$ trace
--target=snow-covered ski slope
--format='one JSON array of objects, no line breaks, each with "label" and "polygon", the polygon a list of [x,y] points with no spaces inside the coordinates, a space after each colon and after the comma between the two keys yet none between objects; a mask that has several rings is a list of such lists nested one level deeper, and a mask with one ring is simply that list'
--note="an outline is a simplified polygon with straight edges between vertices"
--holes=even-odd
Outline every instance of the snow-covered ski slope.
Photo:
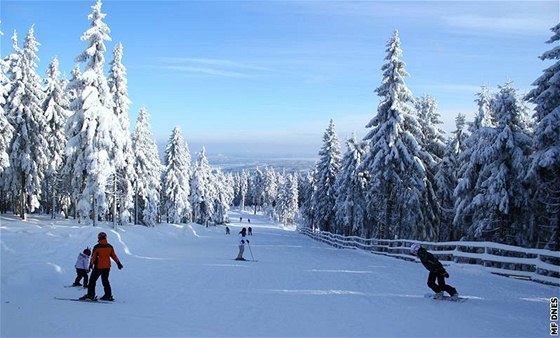
[{"label": "snow-covered ski slope", "polygon": [[[171,225],[163,223],[155,228],[127,226],[114,233],[108,224],[96,228],[76,224],[73,220],[51,220],[47,217],[30,216],[25,223],[10,215],[1,215],[1,337],[326,337],[549,337],[549,298],[559,295],[559,288],[490,274],[478,266],[452,265],[446,268],[451,276],[448,280],[468,301],[461,303],[435,301],[423,297],[429,290],[426,285],[427,272],[420,264],[353,250],[341,250],[316,242],[292,229],[286,229],[259,216],[243,213],[243,223],[239,223],[240,213],[231,212],[231,235],[226,235],[223,226],[205,228],[196,224]],[[103,229],[125,267],[122,271],[113,266],[110,278],[116,302],[107,306],[57,300],[53,297],[79,297],[86,292],[80,289],[63,287],[72,283],[75,276],[74,264],[79,251],[96,243],[96,233]],[[250,237],[252,251],[257,262],[238,262],[232,259],[237,255],[237,234],[241,226],[247,226],[247,217],[251,218],[254,235]],[[98,280],[97,295],[104,294]],[[251,259],[250,251],[246,247],[245,258]]]}]

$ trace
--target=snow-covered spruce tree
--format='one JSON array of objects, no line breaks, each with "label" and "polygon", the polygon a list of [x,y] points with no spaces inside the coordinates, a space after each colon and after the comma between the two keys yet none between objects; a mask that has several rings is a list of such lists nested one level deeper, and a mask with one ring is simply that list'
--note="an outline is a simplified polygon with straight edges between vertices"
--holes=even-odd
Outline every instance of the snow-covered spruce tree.
[{"label": "snow-covered spruce tree", "polygon": [[479,201],[475,200],[477,192],[481,190],[479,183],[480,172],[484,162],[482,155],[490,145],[490,138],[493,132],[492,112],[491,111],[492,99],[487,88],[483,86],[480,92],[476,94],[475,102],[478,104],[478,111],[473,122],[469,125],[469,131],[470,135],[464,140],[464,151],[459,154],[458,161],[458,183],[454,191],[455,203],[455,213],[453,224],[455,234],[463,236],[467,234],[468,230],[473,223],[484,222],[481,219],[475,220],[474,215],[478,206]]},{"label": "snow-covered spruce tree", "polygon": [[234,172],[233,174],[232,172],[233,184],[234,194],[234,198],[232,202],[232,206],[239,206],[240,204],[240,172]]},{"label": "snow-covered spruce tree", "polygon": [[166,147],[165,156],[165,167],[163,177],[163,182],[164,208],[167,218],[167,223],[176,223],[187,222],[191,220],[191,205],[189,201],[191,171],[190,166],[191,158],[187,144],[183,137],[179,128],[175,127]]},{"label": "snow-covered spruce tree", "polygon": [[115,172],[114,151],[119,145],[114,142],[122,138],[121,128],[114,128],[120,124],[113,112],[114,102],[104,72],[105,55],[105,41],[110,41],[110,30],[103,20],[107,14],[101,12],[102,1],[97,1],[88,17],[91,22],[91,27],[84,32],[80,40],[87,42],[87,48],[76,58],[76,62],[85,63],[85,68],[80,77],[80,89],[77,98],[73,101],[71,107],[76,111],[68,120],[66,128],[68,137],[66,170],[72,179],[71,185],[79,190],[73,191],[74,198],[78,202],[76,208],[81,219],[89,218],[90,214],[95,227],[99,217],[103,216],[108,210],[107,195],[107,181]]},{"label": "snow-covered spruce tree", "polygon": [[238,192],[239,202],[238,200],[239,209],[243,211],[247,202],[248,188],[248,182],[249,178],[246,170],[244,168],[239,175],[238,178]]},{"label": "snow-covered spruce tree", "polygon": [[279,179],[278,184],[278,193],[275,206],[275,212],[279,221],[287,225],[293,224],[298,212],[298,186],[296,174],[283,174],[278,176]]},{"label": "snow-covered spruce tree", "polygon": [[335,220],[335,212],[334,208],[336,199],[336,190],[335,186],[336,178],[339,173],[341,164],[341,155],[340,144],[335,129],[334,121],[331,119],[328,127],[323,136],[323,145],[319,153],[319,160],[316,165],[315,180],[315,189],[312,196],[313,220],[313,228],[317,228],[323,231],[330,231],[334,230]]},{"label": "snow-covered spruce tree", "polygon": [[316,176],[316,168],[311,171],[298,175],[298,192],[299,200],[298,204],[300,207],[300,214],[303,221],[306,227],[313,228],[314,223],[313,214],[312,198],[315,187],[314,181]]},{"label": "snow-covered spruce tree", "polygon": [[500,88],[493,101],[492,110],[496,125],[491,131],[488,145],[481,154],[481,169],[473,203],[477,205],[473,215],[474,221],[468,231],[469,236],[473,238],[515,245],[525,246],[529,244],[528,220],[529,208],[528,210],[529,193],[524,184],[529,156],[531,152],[531,130],[525,118],[528,108],[512,86],[508,84]]},{"label": "snow-covered spruce tree", "polygon": [[15,195],[19,195],[19,213],[24,220],[28,211],[33,212],[40,204],[42,182],[45,176],[48,162],[48,145],[47,140],[48,128],[42,108],[42,102],[44,98],[44,94],[41,84],[41,79],[36,72],[38,58],[36,54],[39,44],[34,37],[34,28],[31,27],[24,41],[23,48],[18,50],[18,56],[14,70],[11,86],[5,108],[14,129],[13,135],[8,152],[10,159],[10,166],[5,173],[7,188]]},{"label": "snow-covered spruce tree", "polygon": [[133,184],[136,174],[134,168],[134,156],[132,151],[131,138],[129,132],[129,122],[128,113],[131,102],[128,96],[126,72],[126,68],[122,63],[123,51],[123,47],[120,42],[114,49],[108,80],[108,84],[113,97],[114,105],[113,111],[117,118],[121,129],[120,138],[114,140],[115,147],[112,157],[115,163],[116,171],[116,179],[114,183],[113,191],[115,195],[112,202],[113,206],[113,218],[116,218],[116,209],[117,203],[120,207],[119,214],[119,223],[128,223],[133,207],[133,197],[134,193]]},{"label": "snow-covered spruce tree", "polygon": [[427,239],[436,237],[434,229],[426,228],[422,211],[426,176],[424,163],[421,158],[421,150],[417,140],[422,134],[415,115],[414,106],[414,97],[403,80],[408,74],[405,69],[405,64],[400,58],[402,54],[398,32],[396,30],[387,45],[387,63],[382,66],[383,74],[382,84],[375,90],[381,98],[377,115],[365,126],[372,129],[364,138],[369,148],[363,159],[360,170],[364,173],[367,184],[366,191],[368,203],[367,209],[369,222],[376,228],[375,235],[379,238],[406,238]]},{"label": "snow-covered spruce tree", "polygon": [[[77,199],[82,188],[82,180],[74,180],[71,175],[72,168],[74,161],[78,158],[68,156],[68,140],[67,140],[65,158],[61,174],[67,178],[60,182],[61,203],[64,204],[63,209],[66,217],[69,217],[68,211],[73,210],[74,212],[74,218],[77,218],[78,211],[75,206],[79,203]],[[71,70],[71,77],[66,85],[65,90],[68,101],[69,115],[66,122],[65,129],[66,138],[68,139],[71,134],[77,132],[71,130],[72,126],[71,121],[77,117],[75,113],[81,109],[81,93],[84,88],[84,82],[81,77],[81,72],[78,64]],[[71,208],[73,204],[75,208]]]},{"label": "snow-covered spruce tree", "polygon": [[192,207],[193,215],[193,219],[196,223],[204,225],[211,220],[215,210],[215,201],[217,193],[214,184],[214,179],[211,168],[205,154],[205,148],[203,147],[199,155],[193,170],[190,186],[191,186],[190,203]]},{"label": "snow-covered spruce tree", "polygon": [[9,96],[15,82],[22,77],[21,67],[19,61],[21,54],[20,48],[18,44],[18,36],[15,29],[11,37],[13,52],[5,57],[4,62],[6,72],[7,82],[5,82],[5,102],[3,106],[5,118],[8,123],[0,135],[6,142],[6,146],[5,150],[7,158],[5,162],[7,164],[2,170],[4,171],[0,175],[0,195],[2,212],[7,212],[10,208],[14,213],[18,213],[17,194],[13,192],[9,184],[10,173],[6,172],[9,165],[9,149],[12,139],[14,130],[13,126],[15,125],[14,118],[8,109],[8,104]]},{"label": "snow-covered spruce tree", "polygon": [[469,128],[471,135],[474,131],[484,127],[495,127],[495,120],[494,113],[492,110],[493,98],[487,86],[481,86],[481,90],[476,94],[475,103],[477,104],[478,110],[474,120]]},{"label": "snow-covered spruce tree", "polygon": [[435,232],[433,237],[426,239],[433,240],[438,239],[441,226],[441,207],[437,198],[435,178],[438,166],[445,152],[445,132],[437,126],[442,124],[438,111],[437,102],[434,98],[428,95],[425,95],[416,101],[416,106],[419,124],[421,131],[421,137],[419,141],[421,145],[421,158],[425,165],[426,173],[426,187],[424,191],[423,202],[424,205],[422,209],[424,216],[425,228],[430,229],[434,229]]},{"label": "snow-covered spruce tree", "polygon": [[532,233],[532,244],[539,247],[544,247],[554,250],[559,250],[560,246],[559,240],[560,234],[560,77],[560,47],[558,43],[560,39],[560,23],[552,28],[553,35],[546,43],[554,43],[554,47],[541,56],[541,60],[555,60],[554,64],[544,70],[542,75],[532,83],[534,87],[525,98],[535,105],[535,113],[536,127],[533,147],[535,151],[532,155],[527,178],[534,182],[534,193],[532,198],[534,205],[536,229]]},{"label": "snow-covered spruce tree", "polygon": [[253,207],[254,214],[256,214],[258,209],[263,206],[264,194],[264,174],[258,166],[251,174],[249,180],[250,184],[249,185],[248,194],[250,203]]},{"label": "snow-covered spruce tree", "polygon": [[280,221],[278,222],[283,222],[285,213],[287,214],[288,205],[287,200],[287,193],[284,188],[285,188],[287,178],[285,172],[277,174],[277,194],[274,205],[274,219]]},{"label": "snow-covered spruce tree", "polygon": [[453,194],[454,190],[458,183],[459,156],[464,149],[466,136],[465,133],[465,116],[460,114],[455,118],[456,128],[451,137],[447,142],[443,158],[439,163],[437,167],[437,171],[435,177],[435,185],[437,198],[440,206],[440,211],[439,215],[440,219],[439,241],[448,241],[459,240],[462,234],[454,230],[453,224],[455,199]]},{"label": "snow-covered spruce tree", "polygon": [[161,184],[161,175],[163,167],[161,163],[155,139],[151,131],[149,123],[149,114],[145,108],[141,108],[138,116],[134,133],[132,139],[132,147],[134,154],[135,161],[134,166],[136,172],[135,189],[135,224],[142,224],[153,227],[158,222]]},{"label": "snow-covered spruce tree", "polygon": [[231,174],[225,174],[221,169],[216,169],[213,174],[214,180],[214,190],[216,194],[214,204],[214,214],[212,218],[215,224],[224,224],[229,222],[228,212],[232,203],[234,195],[233,184],[233,178]]},{"label": "snow-covered spruce tree", "polygon": [[422,133],[423,139],[422,141],[423,147],[433,158],[436,163],[440,161],[445,152],[445,132],[437,126],[442,124],[438,110],[438,105],[436,99],[429,95],[424,95],[416,101],[416,105],[418,120]]},{"label": "snow-covered spruce tree", "polygon": [[[13,134],[13,128],[7,117],[7,113],[4,108],[6,104],[9,93],[10,85],[10,81],[7,75],[9,67],[10,56],[3,60],[0,55],[0,182],[5,181],[4,170],[9,167],[9,157],[8,150]],[[7,212],[8,207],[7,198],[8,197],[4,186],[0,183],[0,214]],[[0,36],[3,35],[0,30]]]},{"label": "snow-covered spruce tree", "polygon": [[285,218],[288,224],[293,224],[298,216],[299,210],[299,194],[298,175],[295,173],[289,175],[286,187],[288,204],[287,213],[285,216]]},{"label": "snow-covered spruce tree", "polygon": [[78,99],[81,95],[81,92],[84,88],[84,84],[81,75],[81,70],[77,64],[71,71],[71,77],[66,86],[66,90],[68,101],[70,111],[74,113],[80,109],[79,102],[81,101]]},{"label": "snow-covered spruce tree", "polygon": [[276,198],[278,193],[278,175],[273,167],[266,167],[263,176],[263,206],[264,212],[270,219],[274,219],[275,205]]},{"label": "snow-covered spruce tree", "polygon": [[[6,168],[9,167],[9,158],[8,149],[13,133],[13,128],[7,117],[7,113],[4,108],[6,104],[9,93],[10,85],[10,81],[7,76],[8,68],[8,62],[0,57],[0,178]],[[0,36],[4,34],[0,31]],[[0,191],[3,189],[0,185]]]},{"label": "snow-covered spruce tree", "polygon": [[54,218],[57,212],[56,208],[58,197],[58,190],[59,182],[62,178],[61,169],[64,163],[67,140],[65,130],[65,126],[70,112],[68,109],[68,102],[64,89],[60,80],[58,67],[59,63],[57,58],[53,58],[47,70],[47,77],[45,80],[45,98],[43,102],[43,108],[48,128],[47,140],[48,146],[48,152],[47,157],[49,158],[47,172],[46,188],[49,193],[51,205],[51,217]]},{"label": "snow-covered spruce tree", "polygon": [[365,191],[361,177],[364,174],[359,171],[360,164],[366,151],[366,143],[362,141],[358,141],[353,133],[351,138],[347,140],[347,150],[344,155],[342,161],[341,170],[336,180],[336,198],[335,205],[336,227],[336,233],[347,235],[355,234],[369,238],[372,236],[372,228],[366,229]]},{"label": "snow-covered spruce tree", "polygon": [[4,111],[8,120],[11,125],[14,125],[13,116],[9,115],[9,111],[7,109],[7,101],[14,85],[14,82],[21,80],[22,76],[20,59],[22,53],[20,48],[18,44],[18,36],[16,31],[14,29],[11,39],[13,52],[7,56],[5,58],[3,61],[5,68],[7,80],[5,83],[6,86],[5,91],[5,98]]}]

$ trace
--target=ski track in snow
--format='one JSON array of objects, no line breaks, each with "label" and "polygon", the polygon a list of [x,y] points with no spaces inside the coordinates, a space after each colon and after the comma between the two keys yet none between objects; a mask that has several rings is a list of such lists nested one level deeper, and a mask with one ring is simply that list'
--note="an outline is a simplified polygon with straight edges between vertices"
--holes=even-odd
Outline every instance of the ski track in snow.
[{"label": "ski track in snow", "polygon": [[[230,213],[231,235],[226,235],[224,226],[205,227],[197,224],[160,224],[154,228],[127,225],[113,232],[111,224],[102,224],[98,227],[78,224],[71,220],[52,220],[46,216],[31,216],[24,222],[11,215],[0,215],[1,282],[0,337],[322,337],[549,337],[549,299],[560,294],[558,287],[492,275],[479,266],[450,264],[447,268],[451,276],[447,281],[458,289],[462,297],[469,298],[466,303],[436,302],[423,297],[429,290],[426,285],[427,272],[421,264],[354,250],[335,249],[258,215],[235,211]],[[77,298],[86,292],[81,288],[66,288],[75,278],[74,264],[77,256],[86,246],[94,246],[98,231],[105,231],[125,269],[111,269],[110,279],[116,303],[104,307],[85,303],[58,301],[52,297]],[[237,253],[237,234],[243,226],[252,226],[254,235],[249,237],[256,262],[239,262],[233,260]],[[97,294],[102,295],[101,281],[97,281]],[[244,258],[252,258],[247,247]]]}]

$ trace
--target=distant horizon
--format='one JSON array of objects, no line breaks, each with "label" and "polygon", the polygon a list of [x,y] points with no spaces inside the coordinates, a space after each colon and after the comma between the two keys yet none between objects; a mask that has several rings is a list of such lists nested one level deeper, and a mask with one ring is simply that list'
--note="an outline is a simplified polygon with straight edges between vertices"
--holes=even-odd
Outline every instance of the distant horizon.
[{"label": "distant horizon", "polygon": [[[523,93],[530,91],[532,83],[551,63],[540,61],[539,56],[551,47],[545,43],[552,35],[550,29],[558,23],[559,1],[357,1],[147,1],[105,0],[102,9],[113,41],[107,42],[105,71],[108,71],[114,46],[121,42],[124,47],[123,62],[127,70],[129,96],[133,103],[129,109],[130,129],[132,133],[140,107],[146,107],[150,116],[150,125],[158,143],[167,142],[173,128],[179,125],[193,155],[204,145],[208,154],[316,157],[322,145],[322,136],[332,118],[342,147],[353,132],[362,139],[367,131],[365,126],[376,114],[379,100],[374,91],[380,85],[387,42],[395,29],[399,31],[406,69],[411,75],[405,80],[415,97],[430,95],[438,101],[443,128],[448,134],[454,130],[457,113],[464,113],[470,122],[476,112],[475,95],[483,84],[493,90],[509,81]],[[32,24],[39,44],[38,74],[43,77],[52,58],[58,56],[61,72],[68,76],[75,64],[73,59],[87,47],[79,38],[90,25],[87,17],[96,1],[48,1],[2,0],[0,11],[0,29],[5,33],[0,39],[1,57],[12,52],[10,37],[17,30],[20,45]]]},{"label": "distant horizon", "polygon": [[[242,169],[251,170],[258,168],[272,167],[279,170],[285,169],[289,171],[307,171],[312,170],[319,158],[318,153],[319,149],[315,154],[311,153],[290,153],[258,151],[257,152],[250,150],[242,151],[220,151],[220,147],[215,147],[213,151],[203,144],[191,144],[187,140],[192,164],[197,160],[198,155],[203,147],[205,148],[205,154],[209,163],[212,167],[234,172],[244,170]],[[160,158],[164,161],[166,143],[160,140],[157,143]]]}]

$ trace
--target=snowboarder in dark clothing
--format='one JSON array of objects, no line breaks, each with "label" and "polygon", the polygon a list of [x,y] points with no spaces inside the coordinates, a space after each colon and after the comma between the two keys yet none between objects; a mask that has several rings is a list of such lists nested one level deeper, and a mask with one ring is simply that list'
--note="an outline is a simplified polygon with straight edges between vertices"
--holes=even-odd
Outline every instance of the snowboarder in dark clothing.
[{"label": "snowboarder in dark clothing", "polygon": [[443,291],[447,292],[451,297],[454,300],[458,299],[458,291],[453,287],[445,283],[445,278],[449,278],[449,275],[441,263],[433,254],[429,253],[426,249],[422,248],[419,244],[416,243],[411,246],[412,253],[418,257],[423,265],[429,272],[427,284],[435,293],[434,298],[437,299],[443,299]]}]

